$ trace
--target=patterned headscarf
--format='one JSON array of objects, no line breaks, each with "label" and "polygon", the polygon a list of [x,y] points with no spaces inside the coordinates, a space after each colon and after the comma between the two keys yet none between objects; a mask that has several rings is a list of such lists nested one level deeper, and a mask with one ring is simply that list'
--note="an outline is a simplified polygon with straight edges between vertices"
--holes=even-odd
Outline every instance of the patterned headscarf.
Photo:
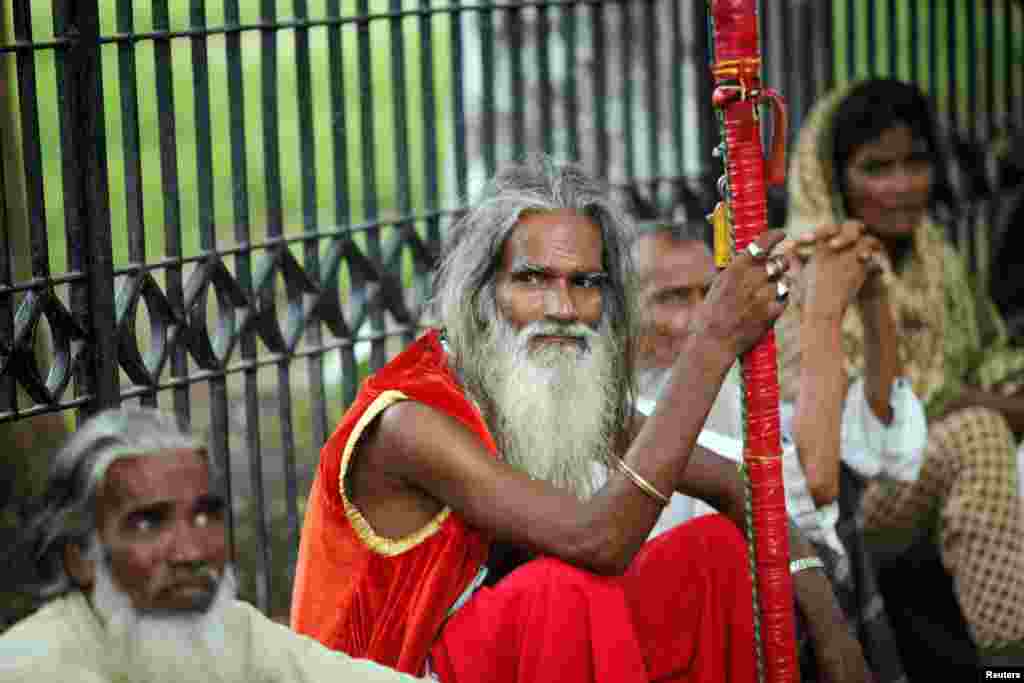
[{"label": "patterned headscarf", "polygon": [[[980,301],[974,292],[962,257],[947,241],[931,215],[926,215],[914,230],[912,247],[898,265],[885,260],[882,275],[888,288],[898,336],[898,358],[906,378],[933,415],[968,382],[988,389],[1024,368],[1024,352],[1008,349],[1005,327],[989,300]],[[787,233],[792,237],[809,231],[824,223],[835,222],[843,216],[835,175],[844,171],[833,167],[833,120],[857,82],[840,88],[818,102],[809,115],[799,135],[789,172]],[[800,358],[799,318],[802,307],[802,294],[798,282],[791,304],[776,326],[779,339],[780,386],[784,400],[795,400]],[[851,379],[864,371],[864,327],[857,307],[851,304],[843,321],[843,345],[847,371]]]}]

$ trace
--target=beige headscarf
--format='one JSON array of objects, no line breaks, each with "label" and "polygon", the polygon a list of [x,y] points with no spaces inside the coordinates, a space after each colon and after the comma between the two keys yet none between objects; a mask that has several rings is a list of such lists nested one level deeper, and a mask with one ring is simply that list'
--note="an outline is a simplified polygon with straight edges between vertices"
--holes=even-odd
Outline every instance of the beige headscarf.
[{"label": "beige headscarf", "polygon": [[[898,333],[898,358],[916,393],[933,415],[968,381],[988,388],[1024,367],[1024,352],[1006,349],[1006,330],[990,301],[978,306],[963,261],[929,215],[914,230],[912,251],[896,271],[891,263],[882,264]],[[848,84],[819,101],[807,118],[795,147],[789,172],[787,232],[795,237],[825,223],[834,222],[843,215],[836,205],[834,174],[842,171],[832,168],[832,119],[854,84]],[[803,305],[798,282],[791,304],[776,326],[779,339],[780,389],[785,400],[795,400],[800,360],[799,316]],[[851,378],[862,373],[864,362],[864,329],[857,307],[851,305],[843,322],[843,341],[847,370]]]}]

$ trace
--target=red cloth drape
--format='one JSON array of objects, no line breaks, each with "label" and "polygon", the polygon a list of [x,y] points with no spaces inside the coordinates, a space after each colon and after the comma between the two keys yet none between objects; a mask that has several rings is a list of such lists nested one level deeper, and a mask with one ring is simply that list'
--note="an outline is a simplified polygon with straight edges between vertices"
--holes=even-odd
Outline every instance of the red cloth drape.
[{"label": "red cloth drape", "polygon": [[750,577],[747,568],[745,541],[734,525],[723,517],[714,514],[682,525],[646,543],[624,576],[601,577],[550,558],[538,559],[519,568],[495,587],[483,589],[448,621],[431,653],[432,667],[444,683],[530,683],[550,680],[562,683],[668,681],[694,683],[751,682],[756,676]]}]

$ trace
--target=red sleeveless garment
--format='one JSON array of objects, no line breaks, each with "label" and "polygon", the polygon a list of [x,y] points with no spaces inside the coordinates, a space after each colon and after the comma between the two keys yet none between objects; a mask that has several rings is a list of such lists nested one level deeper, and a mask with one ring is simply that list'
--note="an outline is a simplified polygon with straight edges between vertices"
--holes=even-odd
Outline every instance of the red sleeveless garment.
[{"label": "red sleeveless garment", "polygon": [[414,674],[422,673],[427,654],[450,607],[471,582],[486,559],[489,540],[445,507],[426,527],[403,539],[387,539],[376,535],[361,514],[344,496],[341,484],[357,441],[368,424],[390,404],[407,399],[425,403],[464,422],[493,454],[497,449],[479,412],[465,396],[449,369],[437,331],[430,331],[365,382],[356,399],[321,452],[320,463],[306,509],[292,600],[291,625],[296,631],[311,636],[331,648]]},{"label": "red sleeveless garment", "polygon": [[623,576],[600,576],[548,556],[526,563],[494,587],[480,589],[447,623],[444,617],[487,558],[487,539],[446,508],[421,531],[405,539],[390,540],[375,536],[362,516],[344,498],[340,485],[355,442],[372,419],[396,400],[419,400],[459,419],[495,454],[497,449],[482,419],[450,374],[437,332],[428,333],[368,381],[321,453],[321,462],[306,511],[292,606],[292,628],[339,650],[420,676],[429,651],[433,669],[445,683],[529,683],[554,679],[565,683],[641,683],[648,681],[691,683],[751,682],[756,678],[751,591],[744,538],[731,522],[713,514],[676,527],[644,545]]}]

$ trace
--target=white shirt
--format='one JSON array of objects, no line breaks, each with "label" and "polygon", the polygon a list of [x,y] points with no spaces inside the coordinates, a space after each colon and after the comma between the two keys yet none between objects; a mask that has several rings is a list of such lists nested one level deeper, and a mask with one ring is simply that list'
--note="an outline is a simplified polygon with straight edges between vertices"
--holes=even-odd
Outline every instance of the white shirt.
[{"label": "white shirt", "polygon": [[[886,477],[902,481],[915,481],[920,471],[927,435],[927,424],[923,408],[907,381],[901,378],[894,382],[891,400],[894,418],[889,426],[882,424],[871,410],[864,395],[863,380],[857,380],[848,391],[842,415],[840,456],[852,469],[866,477]],[[819,508],[814,504],[792,435],[793,404],[784,402],[780,407],[783,455],[783,475],[787,512],[796,525],[811,539],[828,545],[842,555],[843,551],[835,529],[839,511],[837,500]],[[651,532],[652,537],[696,516],[716,512],[707,503],[675,492]],[[739,462],[742,458],[742,434],[724,434],[707,428],[698,435],[697,444],[726,458]],[[740,415],[740,384],[738,374],[730,372],[714,405],[726,404]],[[642,396],[637,402],[637,410],[646,416],[653,412],[655,401]]]}]

